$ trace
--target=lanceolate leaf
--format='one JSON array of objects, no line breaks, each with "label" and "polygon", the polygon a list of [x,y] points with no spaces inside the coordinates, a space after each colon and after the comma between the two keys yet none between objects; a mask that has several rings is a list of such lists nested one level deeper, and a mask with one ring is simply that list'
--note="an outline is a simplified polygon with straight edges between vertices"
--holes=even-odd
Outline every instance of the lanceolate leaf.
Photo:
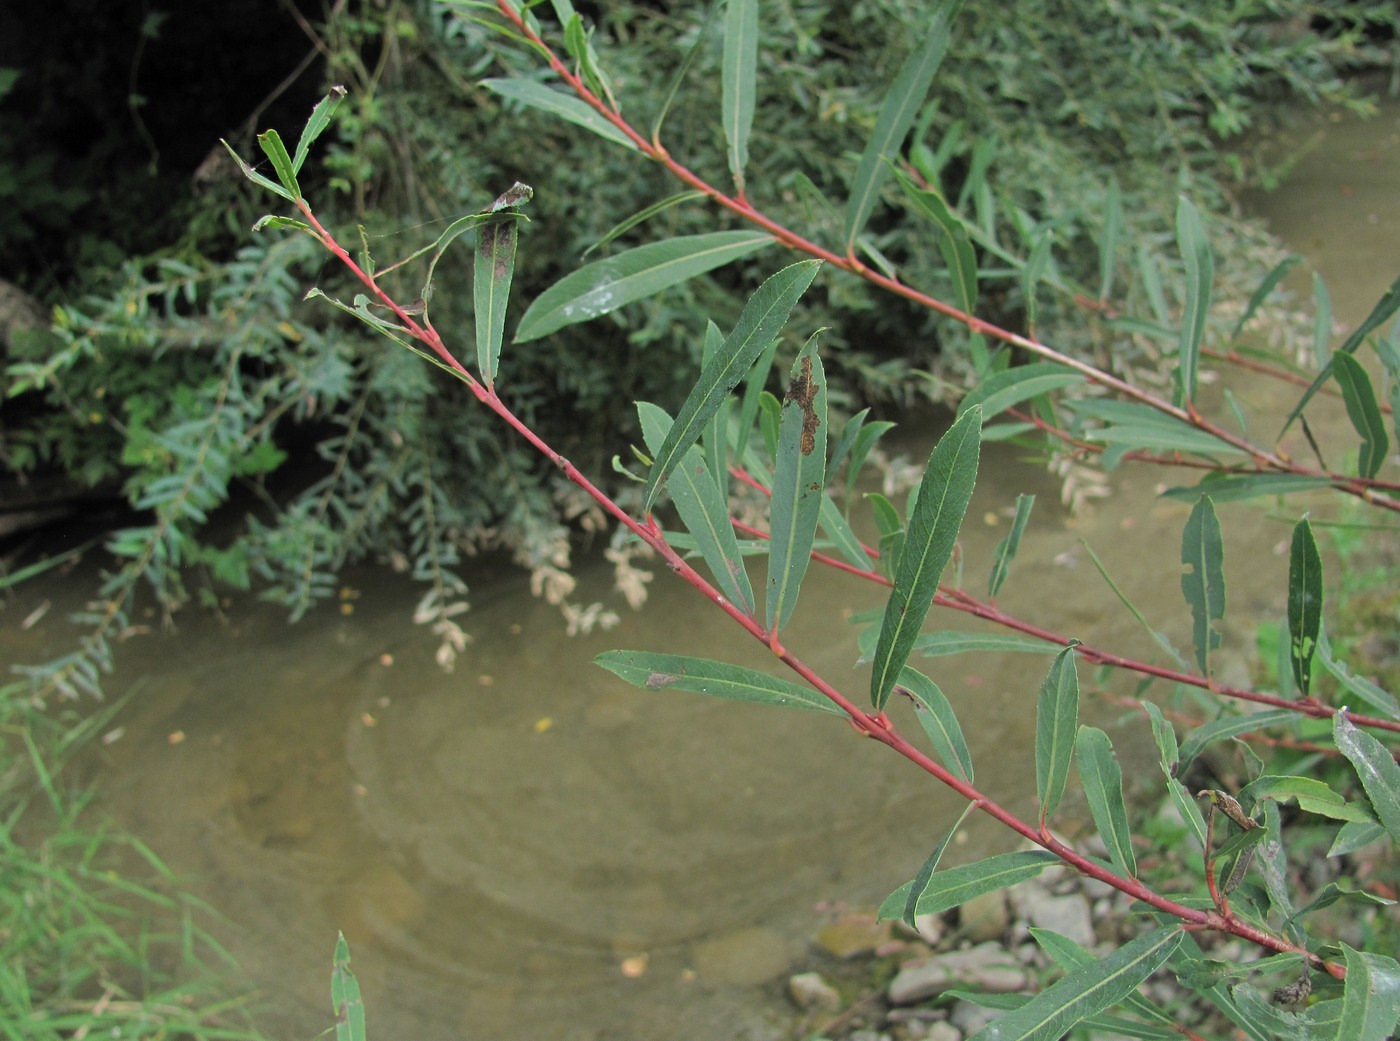
[{"label": "lanceolate leaf", "polygon": [[1111,178],[1109,184],[1105,201],[1104,229],[1100,245],[1100,282],[1099,301],[1106,301],[1110,298],[1116,267],[1117,246],[1122,231],[1124,219],[1122,210],[1121,189],[1116,178]]},{"label": "lanceolate leaf", "polygon": [[[962,904],[976,896],[1002,889],[1037,875],[1053,863],[1060,862],[1053,854],[1043,850],[1032,850],[998,855],[976,862],[934,873],[917,905],[916,915],[936,914]],[[899,919],[904,913],[911,883],[905,883],[883,901],[878,911],[878,920]]]},{"label": "lanceolate leaf", "polygon": [[1211,744],[1247,733],[1262,732],[1272,726],[1279,726],[1296,720],[1296,713],[1286,709],[1223,717],[1202,725],[1189,733],[1182,742],[1178,755],[1178,774],[1185,774],[1198,754]]},{"label": "lanceolate leaf", "polygon": [[814,278],[819,266],[818,261],[802,261],[784,268],[764,282],[749,301],[718,354],[704,367],[698,382],[691,390],[654,462],[644,494],[643,510],[649,510],[663,481],[686,448],[695,442],[710,418],[780,331],[795,304]]},{"label": "lanceolate leaf", "polygon": [[937,242],[954,285],[957,306],[967,314],[975,310],[978,292],[978,273],[975,252],[963,221],[949,209],[944,199],[938,193],[919,188],[903,170],[895,167],[894,172],[901,187],[919,211],[933,220],[941,230]]},{"label": "lanceolate leaf", "polygon": [[1371,712],[1384,716],[1400,723],[1400,706],[1395,697],[1364,677],[1356,675],[1345,664],[1334,657],[1324,630],[1318,635],[1317,656],[1322,665],[1338,682],[1350,697],[1360,699]]},{"label": "lanceolate leaf", "polygon": [[1253,294],[1231,333],[1229,339],[1232,343],[1238,339],[1246,324],[1291,269],[1303,260],[1299,255],[1290,255],[1278,264],[1265,278]]},{"label": "lanceolate leaf", "polygon": [[1183,934],[1178,925],[1164,925],[1138,937],[1104,957],[1076,969],[1020,1007],[1008,1012],[974,1035],[970,1041],[1058,1041],[1077,1023],[1125,1000],[1170,957],[1182,940]]},{"label": "lanceolate leaf", "polygon": [[1350,335],[1306,390],[1287,418],[1280,432],[1280,438],[1298,417],[1311,399],[1330,377],[1338,354],[1354,354],[1369,335],[1400,309],[1400,278],[1396,278],[1365,320]]},{"label": "lanceolate leaf", "polygon": [[1309,521],[1304,517],[1294,528],[1291,545],[1287,612],[1290,638],[1290,654],[1295,684],[1304,695],[1309,694],[1312,663],[1319,636],[1323,599],[1322,563]]},{"label": "lanceolate leaf", "polygon": [[1333,717],[1333,735],[1337,747],[1351,763],[1365,791],[1377,818],[1395,842],[1400,842],[1400,770],[1391,751],[1373,736],[1355,727],[1343,711]]},{"label": "lanceolate leaf", "polygon": [[814,333],[795,360],[782,406],[779,449],[775,464],[770,513],[770,548],[766,594],[766,626],[774,636],[787,623],[797,603],[800,585],[808,567],[824,493],[827,432],[826,383]]},{"label": "lanceolate leaf", "polygon": [[896,158],[923,102],[948,46],[952,22],[962,5],[962,0],[941,0],[929,17],[929,29],[900,69],[883,102],[873,131],[858,166],[847,207],[845,238],[847,253],[851,252],[873,209],[889,168],[887,162]]},{"label": "lanceolate leaf", "polygon": [[954,837],[971,807],[970,803],[938,846],[926,860],[907,888],[905,907],[900,919],[913,930],[917,928],[916,921],[918,914],[917,905],[935,872],[943,854]]},{"label": "lanceolate leaf", "polygon": [[1333,373],[1341,390],[1348,415],[1361,440],[1358,462],[1358,475],[1367,479],[1374,477],[1384,461],[1389,450],[1388,431],[1371,380],[1364,367],[1353,355],[1339,352],[1332,360]]},{"label": "lanceolate leaf", "polygon": [[506,98],[543,110],[591,131],[613,142],[635,149],[636,144],[620,130],[585,102],[532,80],[490,78],[481,81],[481,85]]},{"label": "lanceolate leaf", "polygon": [[1223,617],[1226,605],[1223,566],[1223,540],[1219,523],[1209,496],[1202,495],[1193,509],[1184,530],[1181,557],[1183,565],[1188,569],[1181,577],[1181,587],[1193,616],[1193,637],[1197,662],[1202,674],[1210,676],[1209,652],[1220,645],[1221,635],[1214,625]]},{"label": "lanceolate leaf", "polygon": [[1062,366],[1051,363],[1031,363],[994,374],[983,381],[966,396],[958,409],[962,411],[974,404],[982,405],[984,423],[1007,409],[1045,393],[1082,382],[1084,377]]},{"label": "lanceolate leaf", "polygon": [[494,384],[504,333],[504,319],[513,275],[518,237],[517,221],[508,215],[483,223],[478,232],[479,239],[474,271],[474,294],[476,333],[479,371],[488,388]]},{"label": "lanceolate leaf", "polygon": [[636,686],[655,691],[688,691],[721,698],[808,709],[844,716],[843,712],[823,696],[810,688],[747,668],[702,658],[638,651],[615,650],[606,652],[595,659],[595,663]]},{"label": "lanceolate leaf", "polygon": [[1035,751],[1037,787],[1042,821],[1054,813],[1063,794],[1074,755],[1079,692],[1073,643],[1057,655],[1042,684],[1037,702]]},{"label": "lanceolate leaf", "polygon": [[875,571],[875,562],[853,531],[845,516],[830,495],[824,493],[821,500],[820,511],[820,526],[850,565],[865,571]]},{"label": "lanceolate leaf", "polygon": [[[754,598],[725,499],[717,483],[709,472],[699,448],[691,446],[668,480],[667,487],[677,511],[721,590],[732,603],[751,616],[754,612]],[[663,442],[671,424],[670,418],[660,407],[639,401],[637,407],[648,449],[653,451]]]},{"label": "lanceolate leaf", "polygon": [[336,85],[331,87],[329,92],[314,108],[300,136],[292,161],[292,169],[294,173],[299,172],[308,156],[310,147],[329,124],[334,111],[347,92],[343,86]]},{"label": "lanceolate leaf", "polygon": [[1009,533],[996,547],[993,566],[988,583],[988,597],[994,600],[1006,577],[1011,563],[1019,547],[1019,543],[1029,518],[1035,499],[1034,495],[1021,494],[1017,496],[1015,516]]},{"label": "lanceolate leaf", "polygon": [[[1098,960],[1096,956],[1071,939],[1051,930],[1032,927],[1030,931],[1034,940],[1062,970],[1072,971],[1085,967]],[[1131,994],[1124,1002],[1124,1006],[1146,1017],[1167,1024],[1174,1024],[1172,1017],[1159,1006],[1139,994]],[[1169,1036],[1180,1038],[1179,1034],[1173,1033]]]},{"label": "lanceolate leaf", "polygon": [[901,673],[898,687],[913,701],[917,718],[940,760],[954,774],[969,783],[974,782],[973,767],[964,735],[951,705],[936,683],[916,670],[905,666]]},{"label": "lanceolate leaf", "polygon": [[1061,645],[1033,637],[1007,633],[976,633],[952,631],[939,631],[920,635],[914,649],[927,658],[970,652],[997,652],[1059,653]]},{"label": "lanceolate leaf", "polygon": [[1213,280],[1213,261],[1210,246],[1196,208],[1187,197],[1181,196],[1177,212],[1177,235],[1186,270],[1186,284],[1180,338],[1178,375],[1180,391],[1185,402],[1193,401],[1195,395],[1198,360],[1205,332],[1206,320],[1210,305]]},{"label": "lanceolate leaf", "polygon": [[912,650],[936,592],[941,574],[952,552],[976,479],[980,445],[981,413],[976,406],[963,414],[936,445],[926,466],[904,540],[875,655],[871,689],[872,702],[877,712],[882,709]]},{"label": "lanceolate leaf", "polygon": [[1265,496],[1275,496],[1325,487],[1332,483],[1331,479],[1324,476],[1311,476],[1300,474],[1248,474],[1206,479],[1196,486],[1168,488],[1162,496],[1180,500],[1194,500],[1204,493],[1208,493],[1214,502],[1230,502]]},{"label": "lanceolate leaf", "polygon": [[533,301],[519,323],[515,337],[516,342],[528,342],[571,324],[588,321],[759,250],[775,241],[764,232],[734,231],[677,237],[655,242],[585,265],[548,288]]},{"label": "lanceolate leaf", "polygon": [[722,67],[722,88],[723,126],[728,148],[730,170],[741,193],[743,189],[743,173],[747,160],[747,144],[752,124],[755,106],[758,28],[758,0],[727,0]]},{"label": "lanceolate leaf", "polygon": [[1137,868],[1123,793],[1121,769],[1113,753],[1111,743],[1106,733],[1098,728],[1081,725],[1077,738],[1077,757],[1081,780],[1094,822],[1114,864],[1124,876],[1135,877]]},{"label": "lanceolate leaf", "polygon": [[280,182],[294,201],[302,198],[292,161],[277,131],[270,129],[257,136],[258,143],[271,162]]},{"label": "lanceolate leaf", "polygon": [[1400,966],[1393,957],[1382,954],[1357,951],[1342,942],[1342,947],[1347,973],[1342,1000],[1341,1021],[1335,1036],[1346,1041],[1384,1041],[1391,1036],[1400,1020]]},{"label": "lanceolate leaf", "polygon": [[342,932],[338,938],[335,951],[331,990],[333,1009],[336,1019],[335,1029],[337,1041],[366,1041],[365,1011],[359,985],[350,967],[350,954],[348,944]]}]

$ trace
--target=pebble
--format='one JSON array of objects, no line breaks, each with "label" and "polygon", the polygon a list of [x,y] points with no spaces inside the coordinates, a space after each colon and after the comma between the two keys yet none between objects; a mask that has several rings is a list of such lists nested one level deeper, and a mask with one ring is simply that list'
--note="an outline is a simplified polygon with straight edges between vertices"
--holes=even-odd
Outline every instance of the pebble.
[{"label": "pebble", "polygon": [[839,993],[818,972],[807,972],[791,976],[788,982],[789,995],[798,1007],[805,1010],[822,1009],[834,1011],[842,1005]]},{"label": "pebble", "polygon": [[1047,896],[1027,908],[1029,920],[1033,926],[1054,931],[1074,941],[1084,947],[1091,947],[1096,941],[1089,904],[1085,897],[1077,893],[1061,896]]},{"label": "pebble", "polygon": [[821,927],[818,931],[814,940],[816,946],[838,958],[850,959],[860,955],[872,953],[888,944],[892,938],[891,921],[877,922],[873,913],[846,912]]},{"label": "pebble", "polygon": [[985,943],[968,949],[939,954],[909,963],[902,967],[889,985],[887,995],[891,1005],[905,1005],[920,1002],[954,988],[966,988],[997,993],[1019,992],[1028,985],[1028,977],[1011,953],[998,943]]},{"label": "pebble", "polygon": [[962,1041],[963,1035],[959,1029],[949,1022],[940,1020],[930,1024],[925,1035],[925,1041]]},{"label": "pebble", "polygon": [[999,890],[981,894],[964,903],[959,910],[960,933],[974,944],[1001,939],[1010,923],[1010,912],[1003,892]]},{"label": "pebble", "polygon": [[950,1022],[965,1037],[971,1037],[1003,1014],[1000,1010],[984,1008],[968,1001],[960,1000],[954,1004],[950,1014]]}]

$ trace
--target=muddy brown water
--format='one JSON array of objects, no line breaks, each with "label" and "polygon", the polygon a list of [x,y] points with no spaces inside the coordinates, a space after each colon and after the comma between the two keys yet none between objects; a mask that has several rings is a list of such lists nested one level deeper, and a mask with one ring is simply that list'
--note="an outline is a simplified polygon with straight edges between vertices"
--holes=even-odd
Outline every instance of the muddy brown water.
[{"label": "muddy brown water", "polygon": [[[933,781],[834,718],[632,689],[589,663],[615,646],[700,654],[765,667],[764,654],[661,568],[644,611],[631,612],[611,590],[602,563],[582,563],[580,600],[603,599],[623,620],[612,632],[569,638],[555,609],[530,596],[525,578],[507,568],[471,572],[471,644],[451,674],[434,665],[432,637],[409,621],[419,590],[394,574],[367,568],[345,577],[346,598],[291,626],[278,608],[236,603],[223,620],[186,615],[177,629],[128,642],[109,689],[136,692],[93,761],[102,812],[140,837],[223,916],[213,930],[241,965],[265,1010],[260,1022],[280,1038],[312,1038],[331,1023],[327,982],[337,929],[345,930],[366,997],[371,1038],[468,1041],[786,1038],[794,1022],[780,986],[832,902],[869,907],[910,876],[962,807]],[[1087,538],[1128,595],[1183,649],[1191,643],[1177,578],[1180,534],[1189,505],[1156,497],[1163,473],[1123,470],[1107,508],[1070,518],[1058,505],[1058,482],[1005,448],[988,446],[962,546],[967,586],[979,593],[1017,492],[1038,493],[1036,512],[1000,604],[1020,616],[1104,647],[1152,658],[1152,643],[1114,602],[1078,542]],[[1339,318],[1355,323],[1399,270],[1400,107],[1367,124],[1328,120],[1284,190],[1248,201],[1326,277]],[[926,663],[964,719],[980,786],[1016,810],[1032,805],[1034,696],[1049,659],[1029,655],[963,656]],[[1223,506],[1230,596],[1224,667],[1246,673],[1254,619],[1283,617],[1288,524],[1252,506]],[[859,701],[866,682],[847,615],[883,602],[880,589],[816,569],[785,642]],[[70,600],[74,584],[27,585],[5,609],[7,655],[24,656],[72,637],[56,611],[24,635],[10,627],[42,599]],[[977,819],[960,834],[954,855],[966,859],[1012,846],[1009,836]],[[925,456],[937,430],[918,419],[903,430],[910,457]],[[1119,745],[1132,773],[1146,740],[1135,723]],[[931,626],[976,629],[964,616],[934,613]],[[1084,711],[1110,722],[1122,709],[1094,699]]]}]

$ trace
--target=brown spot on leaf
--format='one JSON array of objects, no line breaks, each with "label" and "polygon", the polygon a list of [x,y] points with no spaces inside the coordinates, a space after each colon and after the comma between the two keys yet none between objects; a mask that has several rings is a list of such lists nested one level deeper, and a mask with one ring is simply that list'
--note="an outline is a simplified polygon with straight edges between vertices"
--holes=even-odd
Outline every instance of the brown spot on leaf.
[{"label": "brown spot on leaf", "polygon": [[818,389],[812,378],[812,362],[810,356],[804,356],[801,360],[800,370],[797,376],[791,380],[785,396],[785,403],[791,403],[800,408],[803,414],[803,422],[800,440],[800,451],[805,456],[810,455],[815,449],[815,435],[821,421],[813,408]]}]

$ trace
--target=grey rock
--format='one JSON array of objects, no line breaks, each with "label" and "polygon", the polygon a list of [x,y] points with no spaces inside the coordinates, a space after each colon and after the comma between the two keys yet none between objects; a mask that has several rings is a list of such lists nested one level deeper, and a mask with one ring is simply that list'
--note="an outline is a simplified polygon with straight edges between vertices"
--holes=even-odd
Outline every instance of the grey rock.
[{"label": "grey rock", "polygon": [[947,1021],[937,1021],[930,1024],[925,1036],[925,1041],[962,1041],[963,1035],[959,1029]]},{"label": "grey rock", "polygon": [[836,1010],[840,1007],[841,1001],[839,993],[817,972],[808,972],[792,976],[788,982],[789,995],[797,1006],[805,1010],[818,1009]]},{"label": "grey rock", "polygon": [[892,1005],[906,1005],[925,1000],[952,988],[963,988],[1000,993],[1018,992],[1027,986],[1027,975],[1011,953],[997,943],[987,943],[967,949],[939,954],[906,964],[890,983],[887,994]]},{"label": "grey rock", "polygon": [[1033,926],[1054,931],[1086,947],[1092,946],[1096,940],[1088,901],[1081,895],[1076,893],[1062,896],[1046,896],[1026,908],[1026,916]]},{"label": "grey rock", "polygon": [[975,944],[1002,939],[1010,920],[1010,913],[1003,891],[998,890],[978,895],[962,904],[959,910],[960,931],[969,940]]},{"label": "grey rock", "polygon": [[967,1001],[960,1000],[955,1003],[950,1014],[950,1022],[966,1037],[971,1037],[1003,1014],[1001,1010],[986,1009]]}]

